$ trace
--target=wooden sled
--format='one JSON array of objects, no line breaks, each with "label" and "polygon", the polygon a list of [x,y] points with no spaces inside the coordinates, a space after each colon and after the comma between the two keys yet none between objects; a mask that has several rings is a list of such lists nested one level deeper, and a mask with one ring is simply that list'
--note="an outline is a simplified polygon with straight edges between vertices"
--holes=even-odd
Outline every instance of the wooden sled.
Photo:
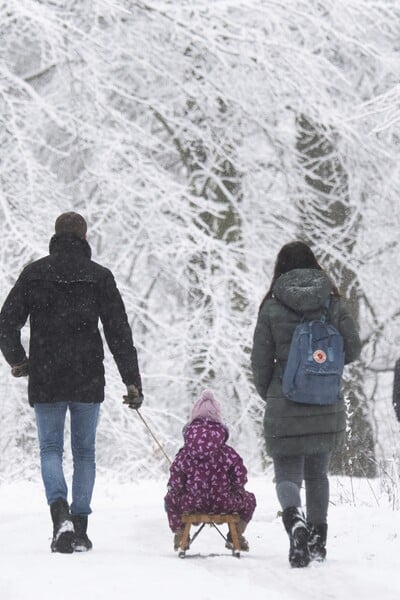
[{"label": "wooden sled", "polygon": [[[240,558],[240,547],[236,524],[240,519],[239,514],[220,514],[198,513],[185,513],[182,517],[182,521],[185,525],[178,556],[184,558],[187,550],[189,549],[190,545],[203,529],[206,524],[216,528],[222,537],[226,540],[225,536],[220,531],[217,526],[226,523],[228,524],[232,542],[232,554],[236,557]],[[200,529],[195,534],[190,541],[190,531],[192,525],[201,525]]]}]

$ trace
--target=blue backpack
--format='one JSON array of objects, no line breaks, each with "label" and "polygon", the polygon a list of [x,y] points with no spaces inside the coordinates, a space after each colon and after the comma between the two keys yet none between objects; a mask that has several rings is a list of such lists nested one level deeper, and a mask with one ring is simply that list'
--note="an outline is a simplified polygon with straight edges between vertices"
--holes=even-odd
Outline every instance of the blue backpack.
[{"label": "blue backpack", "polygon": [[295,328],[292,339],[287,362],[283,373],[282,382],[283,394],[289,399],[298,403],[324,405],[334,404],[340,399],[341,382],[344,365],[344,350],[343,337],[336,328],[328,322],[330,299],[324,304],[324,310],[319,320],[308,321],[303,317],[302,321]]}]

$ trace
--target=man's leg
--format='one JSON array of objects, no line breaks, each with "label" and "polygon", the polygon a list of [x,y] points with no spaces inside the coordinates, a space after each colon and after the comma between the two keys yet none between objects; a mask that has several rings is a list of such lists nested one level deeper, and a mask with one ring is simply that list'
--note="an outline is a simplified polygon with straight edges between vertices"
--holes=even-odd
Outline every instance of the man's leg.
[{"label": "man's leg", "polygon": [[67,499],[68,492],[62,466],[64,442],[64,428],[67,403],[47,403],[34,405],[38,433],[40,450],[41,470],[47,499],[50,509],[53,525],[53,536],[51,546],[53,552],[69,553],[73,552],[74,532]]},{"label": "man's leg", "polygon": [[86,403],[70,402],[69,406],[71,418],[71,443],[73,459],[73,471],[72,494],[71,514],[75,515],[88,516],[91,512],[90,504],[94,485],[96,472],[95,455],[95,443],[100,404],[98,403]]},{"label": "man's leg", "polygon": [[34,405],[39,442],[40,451],[41,471],[47,499],[49,505],[60,499],[67,501],[67,495],[68,491],[62,467],[64,444],[64,426],[67,407],[67,403],[60,402],[58,403],[46,403]]},{"label": "man's leg", "polygon": [[88,516],[91,512],[90,506],[96,474],[95,453],[95,443],[100,404],[96,403],[82,403],[70,402],[69,406],[71,418],[71,443],[73,458],[73,475],[71,512],[76,534],[75,545],[75,551],[86,551],[92,549],[92,543],[87,535]]}]

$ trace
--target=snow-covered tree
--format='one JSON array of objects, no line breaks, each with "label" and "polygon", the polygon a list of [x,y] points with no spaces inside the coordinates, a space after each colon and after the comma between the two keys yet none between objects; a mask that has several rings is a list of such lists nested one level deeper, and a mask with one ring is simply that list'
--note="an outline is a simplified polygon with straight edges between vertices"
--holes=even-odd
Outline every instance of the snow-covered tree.
[{"label": "snow-covered tree", "polygon": [[[198,391],[211,385],[222,402],[233,442],[254,472],[264,468],[261,416],[263,407],[252,386],[248,356],[259,302],[268,287],[278,247],[301,234],[311,241],[322,262],[358,307],[365,350],[360,364],[366,423],[372,423],[372,398],[387,394],[388,376],[400,328],[396,284],[392,272],[400,266],[397,252],[399,167],[398,110],[398,69],[399,9],[396,1],[346,0],[324,2],[299,0],[195,1],[189,0],[109,1],[11,0],[0,4],[0,156],[2,256],[0,262],[2,299],[24,264],[44,254],[58,213],[73,209],[87,217],[94,259],[112,268],[127,306],[143,374],[145,397],[142,413],[171,456],[179,448],[180,431]],[[107,396],[99,428],[98,463],[127,477],[164,472],[168,465],[137,417],[120,405],[123,388],[111,359],[107,354]],[[325,218],[322,237],[317,198],[305,176],[306,164],[299,158],[298,125],[302,116],[331,142],[342,176],[335,193],[329,190],[329,202],[337,196],[344,212],[339,219]],[[11,381],[2,362],[2,404],[3,474],[13,474],[12,458],[21,446],[36,449],[23,383]],[[37,459],[35,450],[24,456],[28,473]]]}]

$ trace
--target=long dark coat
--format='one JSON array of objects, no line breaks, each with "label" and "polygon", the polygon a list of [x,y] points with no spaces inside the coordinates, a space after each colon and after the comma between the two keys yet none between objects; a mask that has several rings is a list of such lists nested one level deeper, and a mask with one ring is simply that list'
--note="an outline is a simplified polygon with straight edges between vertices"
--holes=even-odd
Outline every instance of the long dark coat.
[{"label": "long dark coat", "polygon": [[0,348],[10,366],[20,364],[27,358],[21,341],[20,329],[30,317],[29,372],[28,396],[30,404],[63,401],[92,402],[98,403],[104,401],[104,388],[103,345],[98,326],[100,318],[108,345],[114,357],[122,379],[126,385],[133,384],[141,388],[137,356],[123,302],[111,271],[92,261],[90,246],[86,241],[70,234],[54,235],[50,242],[50,255],[32,263],[25,268],[7,297],[0,314]]},{"label": "long dark coat", "polygon": [[[343,441],[346,424],[346,415],[343,397],[335,404],[329,406],[301,405],[289,400],[283,395],[281,382],[282,370],[287,360],[292,336],[296,326],[304,315],[309,319],[320,317],[325,301],[333,291],[329,277],[322,271],[311,269],[295,269],[281,276],[277,279],[273,289],[273,298],[266,300],[259,313],[254,335],[251,362],[255,386],[262,399],[266,402],[264,421],[264,431],[268,453],[272,456],[279,456],[328,452]],[[344,337],[345,363],[350,363],[359,357],[361,345],[355,322],[342,298],[332,295],[330,319]]]}]

